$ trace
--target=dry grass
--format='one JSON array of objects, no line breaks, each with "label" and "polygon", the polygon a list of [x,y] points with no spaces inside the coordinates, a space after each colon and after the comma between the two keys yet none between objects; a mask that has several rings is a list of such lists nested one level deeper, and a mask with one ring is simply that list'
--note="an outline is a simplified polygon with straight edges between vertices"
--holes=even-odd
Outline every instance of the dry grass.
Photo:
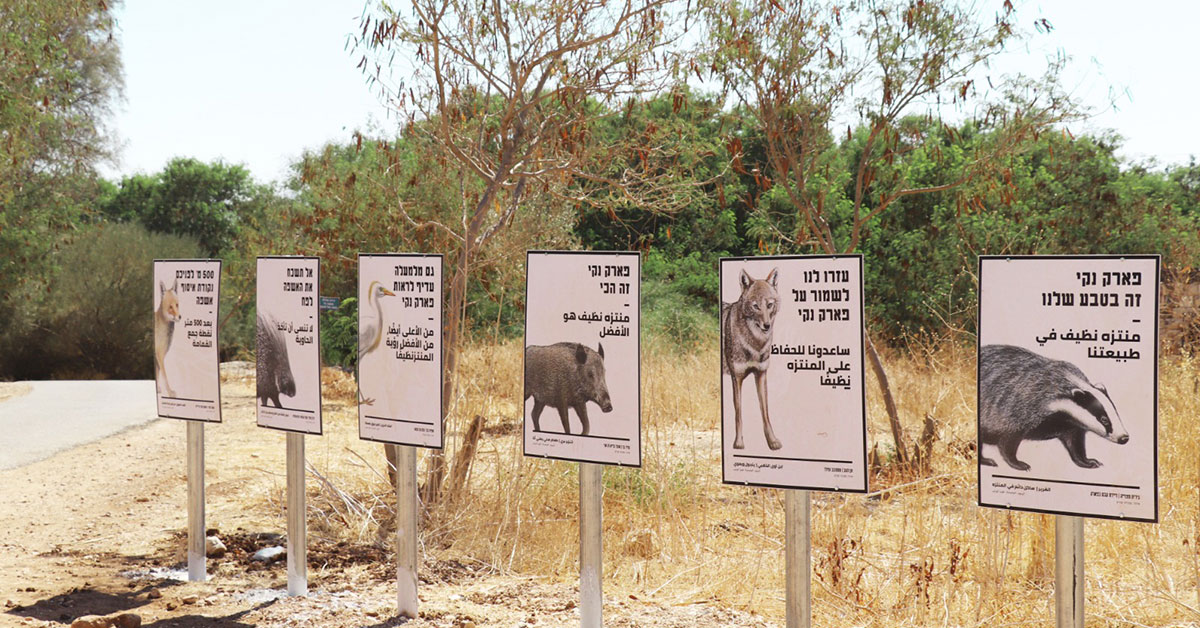
[{"label": "dry grass", "polygon": [[[871,496],[813,493],[813,580],[815,624],[834,626],[1048,626],[1053,624],[1053,517],[984,509],[975,505],[974,350],[947,343],[909,357],[885,358],[911,441],[927,414],[938,421],[930,468],[916,477],[883,467],[873,478]],[[643,469],[604,469],[605,586],[607,595],[649,597],[668,604],[708,603],[748,610],[782,620],[784,591],[782,492],[721,485],[720,478],[716,348],[683,355],[650,343],[643,352]],[[453,458],[470,418],[480,414],[487,421],[466,489],[428,514],[421,541],[427,556],[568,583],[578,576],[577,464],[522,457],[519,341],[470,346],[461,363],[461,382],[448,425],[447,454]],[[1200,433],[1191,422],[1200,414],[1196,361],[1171,357],[1162,363],[1160,426],[1161,524],[1092,521],[1086,524],[1088,626],[1190,626],[1200,624]],[[386,543],[393,500],[384,479],[380,446],[358,440],[351,395],[345,404],[326,407],[326,435],[309,446],[310,465],[323,480],[310,483],[310,529],[320,537]],[[891,441],[882,402],[872,380],[869,398],[872,443],[886,459]],[[270,499],[282,502],[281,485]]]}]

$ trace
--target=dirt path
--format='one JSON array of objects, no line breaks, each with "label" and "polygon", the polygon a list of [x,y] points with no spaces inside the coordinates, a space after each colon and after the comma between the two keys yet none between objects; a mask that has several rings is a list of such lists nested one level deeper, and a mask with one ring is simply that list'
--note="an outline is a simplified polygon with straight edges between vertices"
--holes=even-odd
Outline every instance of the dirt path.
[{"label": "dirt path", "polygon": [[[223,384],[225,424],[206,426],[208,522],[231,548],[225,557],[209,560],[209,582],[184,583],[185,522],[184,422],[158,420],[0,474],[0,625],[61,626],[87,614],[138,613],[147,627],[319,626],[330,627],[406,625],[414,628],[484,626],[578,626],[577,591],[572,585],[487,571],[483,566],[441,559],[427,547],[421,572],[421,618],[404,623],[395,619],[394,565],[387,544],[349,544],[324,538],[310,526],[309,565],[310,597],[287,599],[285,564],[261,565],[248,559],[261,545],[282,544],[284,435],[254,426],[251,384],[244,378]],[[644,599],[606,599],[607,626],[765,626],[761,617],[700,605],[668,607]],[[327,407],[327,430],[357,431],[349,417],[347,408]],[[315,438],[308,456],[330,455]]]}]

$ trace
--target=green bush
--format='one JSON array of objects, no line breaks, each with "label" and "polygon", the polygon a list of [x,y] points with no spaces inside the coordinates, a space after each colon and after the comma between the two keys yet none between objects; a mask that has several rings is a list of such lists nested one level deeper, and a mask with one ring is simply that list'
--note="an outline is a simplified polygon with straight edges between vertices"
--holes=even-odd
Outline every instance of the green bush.
[{"label": "green bush", "polygon": [[643,328],[650,341],[665,341],[682,350],[692,350],[706,343],[714,342],[718,334],[717,313],[716,308],[701,305],[668,282],[650,279],[643,282],[642,291],[643,304],[642,308]]},{"label": "green bush", "polygon": [[321,313],[321,350],[323,363],[330,366],[338,366],[349,369],[356,369],[358,345],[358,302],[356,297],[350,297],[341,301],[338,309]]},{"label": "green bush", "polygon": [[54,254],[49,275],[39,281],[29,283],[17,303],[12,319],[0,334],[0,377],[22,379],[77,378],[153,378],[152,326],[153,262],[156,258],[199,258],[201,250],[195,239],[150,233],[137,224],[101,224],[77,233]]}]

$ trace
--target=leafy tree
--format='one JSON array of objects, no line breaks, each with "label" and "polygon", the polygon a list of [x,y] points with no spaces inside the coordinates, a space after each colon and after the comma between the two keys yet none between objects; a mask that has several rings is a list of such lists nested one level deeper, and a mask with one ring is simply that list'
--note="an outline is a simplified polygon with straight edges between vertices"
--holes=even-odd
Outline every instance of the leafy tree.
[{"label": "leafy tree", "polygon": [[[671,207],[676,200],[671,179],[658,167],[672,156],[646,147],[604,145],[592,135],[599,120],[617,115],[623,100],[658,88],[668,77],[661,52],[674,35],[668,0],[557,0],[545,3],[450,0],[410,0],[402,11],[386,4],[364,16],[362,36],[355,42],[370,80],[410,123],[408,132],[424,134],[441,155],[436,159],[462,175],[460,218],[449,224],[418,220],[399,208],[417,227],[438,229],[454,242],[450,261],[445,348],[446,389],[442,398],[453,399],[454,374],[465,318],[471,272],[477,252],[506,229],[530,195],[557,196],[571,203],[603,203],[636,199],[645,206]],[[424,502],[431,505],[439,500],[445,459],[435,454],[425,486]],[[644,167],[613,172],[594,168],[605,155],[638,154]],[[411,74],[394,83],[390,73],[397,54]],[[595,182],[597,186],[571,186],[577,180]]]},{"label": "leafy tree", "polygon": [[52,253],[71,234],[97,191],[96,163],[110,157],[110,143],[104,139],[103,124],[113,100],[120,95],[122,84],[119,48],[113,36],[113,18],[108,4],[75,0],[0,0],[0,336],[11,319],[14,293],[25,283],[43,277],[53,259]]},{"label": "leafy tree", "polygon": [[[971,8],[950,2],[878,0],[843,5],[826,2],[759,3],[736,0],[702,0],[709,33],[709,50],[691,68],[698,74],[707,69],[750,116],[766,140],[763,173],[772,183],[773,202],[760,206],[753,217],[751,233],[765,243],[766,251],[813,250],[829,253],[856,251],[870,222],[901,199],[952,190],[982,179],[996,179],[1008,157],[1024,150],[1042,133],[1068,117],[1073,107],[1057,84],[1057,66],[1050,65],[1041,80],[982,76],[988,63],[1021,37],[1012,24],[1012,3],[990,23]],[[961,105],[973,103],[980,127],[989,131],[972,144],[963,142],[941,121],[942,105]],[[883,366],[870,335],[866,337],[867,353],[882,390],[900,463],[906,462],[903,431]],[[965,151],[957,177],[930,187],[917,182],[914,160],[939,162],[944,155]],[[847,128],[845,133],[856,150],[847,169],[838,143],[844,115],[862,121],[860,140]],[[923,114],[936,125],[916,125],[911,117]],[[985,89],[975,82],[985,78],[995,88]],[[940,124],[947,133],[927,132]]]},{"label": "leafy tree", "polygon": [[[1063,133],[1045,133],[1025,152],[1006,161],[1007,184],[998,186],[985,181],[965,186],[963,194],[946,191],[903,199],[873,221],[864,235],[861,251],[867,256],[867,284],[874,321],[893,337],[925,333],[945,327],[973,332],[977,293],[975,257],[980,254],[1080,254],[1163,253],[1166,274],[1187,276],[1200,260],[1200,225],[1187,208],[1187,191],[1168,173],[1124,165],[1114,153],[1119,145],[1114,137],[1073,137]],[[957,176],[967,152],[944,157],[936,168],[931,158],[907,160],[911,164],[926,163],[914,178],[929,186]],[[955,131],[965,143],[984,141],[967,125]]]},{"label": "leafy tree", "polygon": [[196,257],[200,247],[190,238],[150,233],[138,224],[100,224],[81,227],[75,237],[53,254],[51,274],[30,279],[18,291],[19,301],[5,334],[0,335],[0,378],[43,379],[54,377],[83,378],[152,378],[152,318],[149,310],[154,258]]},{"label": "leafy tree", "polygon": [[138,174],[124,178],[118,188],[101,200],[100,209],[105,216],[118,221],[138,221],[148,229],[156,232],[191,236],[199,240],[208,255],[215,256],[231,248],[243,223],[250,217],[258,215],[272,201],[273,193],[269,187],[255,183],[247,169],[240,165],[231,165],[218,161],[207,164],[193,158],[174,158],[166,165],[162,172],[151,175]]}]

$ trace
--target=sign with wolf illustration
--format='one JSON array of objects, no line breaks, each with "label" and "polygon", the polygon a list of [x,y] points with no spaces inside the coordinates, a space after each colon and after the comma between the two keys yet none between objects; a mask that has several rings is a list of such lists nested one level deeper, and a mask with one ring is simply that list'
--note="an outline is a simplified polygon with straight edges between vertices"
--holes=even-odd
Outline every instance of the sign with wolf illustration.
[{"label": "sign with wolf illustration", "polygon": [[442,425],[442,256],[414,254],[359,254],[358,318],[359,324],[358,360],[359,438],[390,443],[441,449],[443,444]]},{"label": "sign with wolf illustration", "polygon": [[258,257],[257,263],[256,380],[256,402],[258,426],[288,431],[311,434],[322,434],[319,323],[317,298],[320,293],[319,259],[314,257]]},{"label": "sign with wolf illustration", "polygon": [[153,308],[154,359],[156,386],[157,410],[160,417],[216,422],[221,422],[219,359],[217,337],[221,260],[154,260]]},{"label": "sign with wolf illustration", "polygon": [[530,456],[628,466],[641,466],[640,331],[640,254],[629,252],[569,252],[531,251],[527,253],[526,322],[524,364],[524,453]]},{"label": "sign with wolf illustration", "polygon": [[984,506],[1061,514],[1154,522],[1158,519],[1157,444],[1157,396],[1159,256],[1063,256],[981,257],[979,261],[978,390],[978,500]]},{"label": "sign with wolf illustration", "polygon": [[867,490],[866,435],[863,341],[862,255],[836,256],[779,256],[724,258],[720,261],[720,322],[723,479],[724,483],[860,493]]}]

